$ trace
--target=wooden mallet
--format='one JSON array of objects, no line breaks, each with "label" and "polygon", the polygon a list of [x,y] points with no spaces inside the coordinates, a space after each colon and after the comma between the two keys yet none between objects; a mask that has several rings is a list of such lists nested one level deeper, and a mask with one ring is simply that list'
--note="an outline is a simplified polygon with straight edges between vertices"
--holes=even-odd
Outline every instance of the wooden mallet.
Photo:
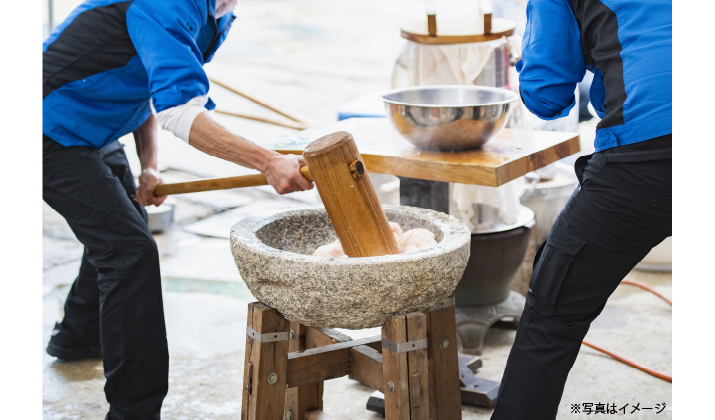
[{"label": "wooden mallet", "polygon": [[[348,257],[368,257],[400,253],[399,247],[378,199],[354,140],[351,134],[341,131],[323,137],[309,144],[305,149],[303,155],[308,166],[300,168],[300,172],[308,180],[315,183],[344,251]],[[169,184],[159,184],[153,193],[158,196],[269,185],[266,177],[261,174],[209,179]]]}]

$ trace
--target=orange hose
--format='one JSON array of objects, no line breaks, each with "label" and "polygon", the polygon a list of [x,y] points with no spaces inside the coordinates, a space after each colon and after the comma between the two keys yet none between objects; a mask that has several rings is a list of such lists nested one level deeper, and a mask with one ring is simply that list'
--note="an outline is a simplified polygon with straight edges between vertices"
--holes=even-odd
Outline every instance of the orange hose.
[{"label": "orange hose", "polygon": [[[658,378],[672,383],[672,377],[639,364],[619,355],[584,340],[582,343],[587,346],[608,355],[613,358],[627,365],[640,370]],[[672,301],[661,294],[646,284],[635,280],[625,279],[620,284],[627,284],[642,288],[654,294],[662,299],[672,306]]]},{"label": "orange hose", "polygon": [[623,279],[621,284],[628,284],[639,287],[652,293],[659,297],[665,301],[672,306],[672,301],[648,285],[639,281],[627,279]]},{"label": "orange hose", "polygon": [[582,343],[587,346],[606,354],[615,359],[629,366],[633,367],[649,374],[656,377],[672,383],[672,377],[657,371],[641,365],[626,358],[616,354],[608,350],[602,348],[584,340]]}]

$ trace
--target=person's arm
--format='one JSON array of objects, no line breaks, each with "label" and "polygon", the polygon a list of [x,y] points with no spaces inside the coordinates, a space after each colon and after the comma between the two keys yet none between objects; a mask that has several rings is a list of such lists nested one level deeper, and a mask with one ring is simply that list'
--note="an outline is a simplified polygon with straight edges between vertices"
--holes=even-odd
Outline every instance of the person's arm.
[{"label": "person's arm", "polygon": [[230,132],[204,112],[196,116],[191,127],[189,138],[189,144],[207,154],[218,157],[245,167],[258,170],[266,176],[270,185],[280,194],[312,189],[314,185],[302,176],[299,171],[300,167],[306,165],[303,157],[298,155],[285,155],[264,149],[244,138]]},{"label": "person's arm", "polygon": [[519,73],[520,92],[524,103],[529,110],[541,119],[550,120],[566,116],[575,104],[575,91],[577,83],[582,80],[586,70],[581,44],[580,30],[568,0],[530,0],[527,6],[527,20],[526,29],[522,43],[522,57],[515,67]]},{"label": "person's arm", "polygon": [[193,34],[198,31],[206,18],[206,2],[198,0],[134,0],[127,12],[127,26],[129,34],[148,75],[152,110],[161,126],[198,149],[217,157],[261,171],[279,194],[310,189],[314,186],[302,177],[298,169],[305,164],[301,157],[280,155],[262,148],[241,137],[232,134],[205,113],[209,83],[203,68],[202,52],[195,43]]},{"label": "person's arm", "polygon": [[158,126],[155,116],[151,114],[146,121],[136,130],[133,133],[141,166],[141,172],[139,176],[139,184],[136,190],[135,199],[138,203],[144,206],[155,205],[157,207],[163,203],[167,196],[159,197],[154,196],[154,188],[163,181],[157,168],[157,143],[156,138]]}]

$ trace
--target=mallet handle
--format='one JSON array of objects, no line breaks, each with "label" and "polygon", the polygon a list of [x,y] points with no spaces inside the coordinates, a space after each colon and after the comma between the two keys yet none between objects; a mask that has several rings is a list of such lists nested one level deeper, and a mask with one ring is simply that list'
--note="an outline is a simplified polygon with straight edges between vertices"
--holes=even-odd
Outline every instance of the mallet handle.
[{"label": "mallet handle", "polygon": [[[155,196],[162,196],[198,192],[240,188],[268,185],[266,177],[262,174],[249,175],[223,178],[213,178],[179,183],[161,184],[156,186],[154,193]],[[308,180],[312,182],[314,180],[307,166],[300,167],[300,173]]]}]

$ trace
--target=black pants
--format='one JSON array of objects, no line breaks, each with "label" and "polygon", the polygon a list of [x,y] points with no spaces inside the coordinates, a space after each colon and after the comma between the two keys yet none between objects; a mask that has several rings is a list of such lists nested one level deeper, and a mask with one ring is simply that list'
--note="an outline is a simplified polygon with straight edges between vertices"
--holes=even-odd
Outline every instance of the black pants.
[{"label": "black pants", "polygon": [[647,153],[623,153],[611,149],[581,158],[575,164],[580,184],[557,219],[537,255],[524,310],[507,363],[492,420],[555,419],[568,374],[574,363],[591,322],[601,313],[607,300],[622,280],[651,249],[672,234],[671,212],[672,164],[670,150]]},{"label": "black pants", "polygon": [[106,380],[105,393],[110,406],[108,417],[112,420],[160,419],[161,404],[168,390],[168,355],[157,247],[148,229],[146,211],[134,200],[135,184],[122,146],[103,152],[86,147],[65,147],[46,137],[43,141],[43,200],[64,217],[85,250],[79,274],[71,288],[65,304],[65,315],[59,330],[64,342],[96,344],[100,343]]}]

